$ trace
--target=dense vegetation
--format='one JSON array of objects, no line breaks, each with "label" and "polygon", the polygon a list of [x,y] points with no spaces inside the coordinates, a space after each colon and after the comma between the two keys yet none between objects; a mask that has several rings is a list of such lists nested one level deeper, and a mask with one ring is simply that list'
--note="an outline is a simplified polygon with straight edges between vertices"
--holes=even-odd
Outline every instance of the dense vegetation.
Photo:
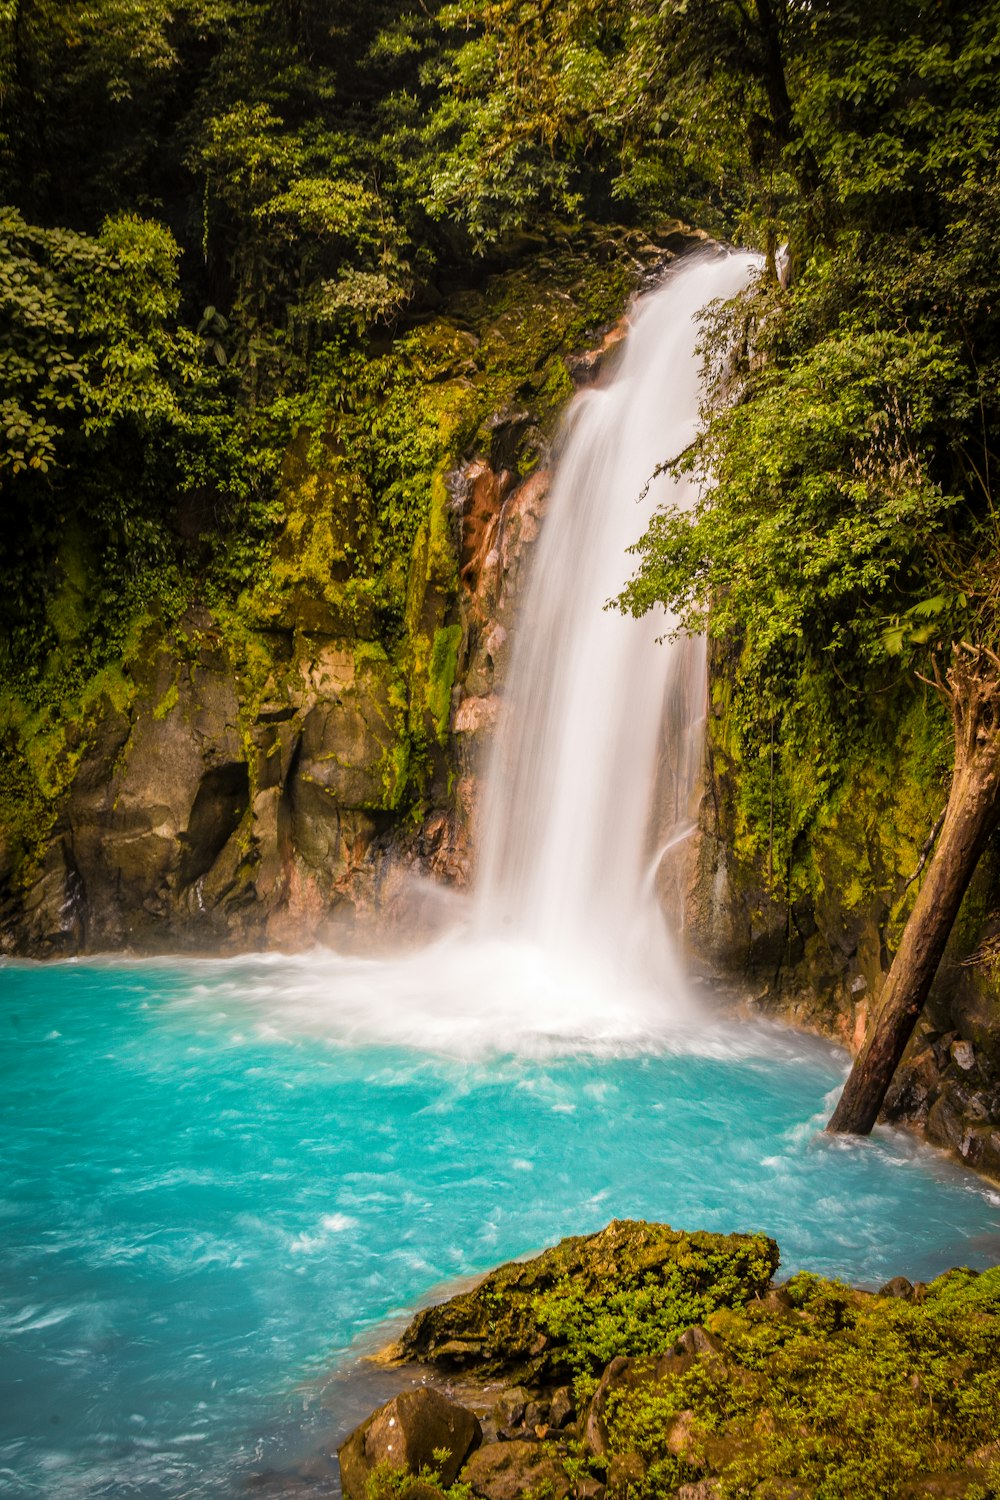
[{"label": "dense vegetation", "polygon": [[[735,845],[791,907],[816,884],[809,842],[902,737],[926,810],[914,849],[933,824],[950,760],[946,719],[932,699],[915,716],[915,669],[932,676],[932,653],[963,637],[997,643],[993,480],[1000,369],[992,230],[1000,198],[995,70],[1000,30],[997,5],[715,0],[506,0],[248,3],[220,0],[10,0],[0,8],[0,405],[0,483],[5,515],[0,598],[0,732],[8,751],[0,788],[37,831],[71,775],[80,734],[59,727],[128,692],[114,676],[152,629],[169,633],[193,604],[206,605],[234,639],[292,616],[301,587],[318,588],[344,629],[397,656],[407,631],[407,568],[422,527],[433,532],[446,467],[473,444],[491,400],[518,392],[509,354],[481,358],[432,330],[441,299],[596,219],[650,225],[677,214],[762,253],[760,282],[706,328],[706,352],[727,401],[709,401],[706,434],[690,453],[663,456],[711,480],[694,517],[661,514],[641,544],[626,609],[666,600],[692,628],[706,621],[727,659],[726,750],[737,769]],[[332,525],[291,514],[287,486],[302,470],[303,442],[330,476]],[[533,379],[550,411],[569,387],[545,354]],[[615,297],[588,297],[596,323]],[[468,315],[473,344],[486,324]]]},{"label": "dense vegetation", "polygon": [[[891,698],[901,670],[939,641],[995,639],[993,444],[1000,367],[992,230],[1000,198],[995,73],[1000,24],[996,5],[769,1],[657,5],[648,0],[469,0],[465,3],[165,0],[137,7],[122,0],[8,0],[0,14],[0,275],[3,327],[0,464],[5,520],[2,609],[5,678],[31,703],[77,691],[103,661],[119,656],[141,611],[175,616],[192,597],[234,601],[261,574],[280,515],[275,498],[283,454],[297,425],[357,411],[363,439],[386,386],[358,363],[387,334],[433,308],[443,286],[516,249],[516,235],[589,216],[648,220],[677,213],[773,256],[787,242],[788,286],[767,274],[739,311],[726,313],[714,347],[745,335],[725,384],[744,398],[715,414],[702,443],[679,461],[712,476],[712,502],[689,521],[663,515],[644,541],[629,609],[665,597],[697,625],[713,603],[713,633],[742,645],[734,704],[746,767],[741,795],[750,845],[767,843],[776,881],[793,881],[797,838],[830,804],[871,728],[871,684]],[[402,618],[389,555],[412,541],[404,477],[376,472],[372,593],[389,637]],[[86,573],[67,611],[59,542],[74,530],[85,538]]]},{"label": "dense vegetation", "polygon": [[[453,74],[469,37],[463,16],[422,4],[56,4],[21,1],[0,8],[0,218],[0,490],[5,515],[0,578],[0,880],[30,884],[45,850],[56,809],[103,717],[128,707],[138,677],[162,643],[194,657],[206,618],[224,642],[251,709],[274,665],[273,631],[312,627],[362,643],[397,697],[409,695],[379,807],[405,805],[426,782],[428,755],[447,718],[457,627],[428,618],[413,590],[414,555],[445,605],[456,581],[445,478],[491,415],[520,399],[545,423],[572,389],[557,351],[618,312],[629,284],[613,253],[589,267],[586,235],[497,239],[535,212],[532,204],[480,231],[442,186],[474,110],[458,103]],[[516,268],[527,246],[547,245],[546,270],[527,280]],[[458,311],[441,320],[443,290]]]}]

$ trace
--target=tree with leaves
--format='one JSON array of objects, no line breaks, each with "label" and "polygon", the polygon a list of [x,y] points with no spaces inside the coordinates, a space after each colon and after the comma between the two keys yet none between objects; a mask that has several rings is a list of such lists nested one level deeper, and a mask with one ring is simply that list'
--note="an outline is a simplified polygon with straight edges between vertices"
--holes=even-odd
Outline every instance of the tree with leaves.
[{"label": "tree with leaves", "polygon": [[638,546],[640,569],[621,602],[636,613],[661,599],[680,611],[685,626],[741,642],[737,672],[746,743],[778,725],[779,752],[817,756],[817,805],[836,787],[838,756],[872,690],[885,686],[901,663],[927,677],[934,655],[950,662],[933,680],[951,707],[955,744],[951,794],[935,851],[884,987],[883,1002],[830,1127],[835,1130],[869,1131],[933,979],[969,880],[1000,815],[998,551],[992,476],[1000,396],[1000,338],[991,236],[1000,152],[1000,118],[990,81],[1000,48],[1000,10],[995,6],[865,7],[828,3],[798,12],[785,62],[789,110],[781,129],[760,59],[760,85],[771,101],[776,164],[795,189],[776,215],[773,201],[757,208],[767,242],[780,233],[793,244],[793,280],[787,291],[766,275],[739,308],[722,312],[708,341],[728,388],[708,404],[704,433],[678,464],[700,476],[703,498],[690,515],[662,511]]}]

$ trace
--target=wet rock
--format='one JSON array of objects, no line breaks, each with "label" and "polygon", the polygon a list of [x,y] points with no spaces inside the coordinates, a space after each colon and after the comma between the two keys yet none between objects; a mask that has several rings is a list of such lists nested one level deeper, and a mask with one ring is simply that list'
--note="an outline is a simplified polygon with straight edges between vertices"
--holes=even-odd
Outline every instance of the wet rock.
[{"label": "wet rock", "polygon": [[572,1484],[562,1465],[539,1444],[519,1439],[480,1447],[467,1462],[461,1472],[461,1481],[469,1485],[474,1494],[486,1500],[516,1500],[532,1491],[547,1493],[555,1500],[565,1500],[572,1492]]},{"label": "wet rock", "polygon": [[343,1491],[348,1500],[365,1500],[367,1478],[380,1463],[418,1475],[423,1468],[432,1468],[439,1473],[445,1486],[453,1483],[469,1451],[481,1438],[480,1422],[471,1411],[447,1399],[431,1387],[404,1392],[380,1408],[350,1435],[338,1450]]},{"label": "wet rock", "polygon": [[182,851],[178,876],[181,886],[188,886],[207,874],[238,827],[249,807],[249,770],[246,762],[242,760],[224,763],[207,770],[199,781],[185,830],[179,835]]},{"label": "wet rock", "polygon": [[544,1399],[529,1401],[524,1414],[523,1423],[526,1428],[537,1433],[541,1429],[548,1426],[549,1403]]},{"label": "wet rock", "polygon": [[971,1043],[963,1040],[956,1040],[951,1047],[951,1055],[956,1065],[964,1071],[969,1072],[975,1065],[975,1052]]},{"label": "wet rock", "polygon": [[526,1408],[531,1398],[529,1392],[522,1387],[511,1387],[504,1391],[493,1406],[490,1414],[500,1432],[507,1433],[524,1424]]},{"label": "wet rock", "polygon": [[1000,1127],[992,1125],[974,1125],[965,1127],[959,1146],[959,1153],[970,1166],[1000,1181]]},{"label": "wet rock", "polygon": [[486,697],[471,697],[462,699],[454,715],[452,726],[453,732],[457,734],[479,734],[494,727],[499,711],[499,698],[492,694]]},{"label": "wet rock", "polygon": [[719,1500],[720,1491],[717,1482],[711,1479],[704,1479],[684,1484],[676,1491],[674,1500]]},{"label": "wet rock", "polygon": [[959,1153],[964,1133],[964,1126],[960,1112],[948,1095],[941,1095],[929,1111],[927,1122],[927,1134],[930,1141]]},{"label": "wet rock", "polygon": [[575,385],[580,388],[595,384],[598,380],[605,379],[611,374],[628,333],[628,321],[622,318],[607,331],[596,348],[566,358],[566,364]]}]

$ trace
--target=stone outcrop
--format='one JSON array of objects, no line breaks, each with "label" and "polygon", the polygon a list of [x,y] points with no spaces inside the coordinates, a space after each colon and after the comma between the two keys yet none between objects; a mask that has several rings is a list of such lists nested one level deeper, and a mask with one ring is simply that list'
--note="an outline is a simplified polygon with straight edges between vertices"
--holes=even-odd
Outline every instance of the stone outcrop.
[{"label": "stone outcrop", "polygon": [[[432,1362],[439,1368],[457,1371],[474,1368],[479,1372],[537,1384],[540,1379],[560,1384],[570,1372],[567,1331],[561,1329],[562,1314],[571,1322],[571,1309],[596,1305],[609,1288],[620,1294],[647,1285],[688,1281],[695,1287],[709,1257],[725,1256],[730,1266],[735,1296],[749,1296],[766,1287],[777,1266],[777,1247],[759,1236],[688,1234],[660,1225],[615,1220],[597,1235],[569,1237],[531,1261],[510,1263],[495,1270],[473,1290],[417,1314],[391,1353],[402,1361]],[[540,1315],[540,1299],[555,1293],[551,1319]]]},{"label": "stone outcrop", "polygon": [[[762,1236],[678,1235],[666,1226],[620,1223],[593,1236],[567,1241],[531,1261],[494,1271],[477,1290],[418,1314],[395,1351],[423,1351],[420,1376],[445,1386],[445,1394],[432,1401],[425,1384],[379,1409],[340,1446],[343,1487],[348,1500],[441,1500],[452,1477],[479,1500],[548,1495],[554,1500],[714,1500],[734,1492],[777,1500],[857,1493],[860,1474],[867,1494],[975,1497],[993,1493],[1000,1471],[990,1392],[1000,1394],[993,1352],[1000,1312],[1000,1268],[981,1274],[955,1269],[927,1285],[896,1277],[876,1295],[800,1273],[783,1286],[769,1285],[778,1249]],[[496,1389],[497,1369],[525,1370],[524,1347],[552,1336],[555,1301],[563,1308],[556,1327],[580,1400],[536,1366],[536,1377]],[[458,1355],[463,1368],[461,1400],[479,1416],[476,1430],[450,1387]],[[457,1468],[453,1458],[471,1430],[478,1436]],[[492,1306],[499,1327],[487,1335],[481,1314]],[[684,1324],[700,1297],[704,1320]],[[517,1317],[505,1322],[506,1303],[518,1302]],[[409,1402],[404,1443],[399,1411]],[[756,1278],[746,1277],[750,1245]],[[973,1382],[981,1396],[966,1401]],[[456,1442],[447,1435],[462,1422]]]},{"label": "stone outcrop", "polygon": [[137,678],[128,711],[109,713],[83,757],[55,829],[43,880],[29,895],[19,928],[5,928],[7,941],[43,954],[101,949],[210,949],[293,938],[287,924],[309,914],[334,911],[394,799],[399,769],[394,757],[403,709],[398,674],[385,654],[347,642],[301,639],[283,674],[274,674],[257,702],[241,699],[239,669],[207,613],[186,618],[185,656],[159,646]]}]

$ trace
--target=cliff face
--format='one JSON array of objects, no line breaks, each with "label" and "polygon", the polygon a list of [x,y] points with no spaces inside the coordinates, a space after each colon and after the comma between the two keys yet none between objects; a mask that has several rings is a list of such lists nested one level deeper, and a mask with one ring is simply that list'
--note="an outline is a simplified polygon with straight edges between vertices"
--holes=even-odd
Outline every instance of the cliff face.
[{"label": "cliff face", "polygon": [[[947,726],[938,720],[936,707],[904,686],[874,710],[871,736],[834,799],[792,844],[786,861],[777,861],[774,850],[788,842],[760,837],[768,819],[759,815],[751,831],[740,789],[744,773],[733,729],[727,651],[717,646],[712,653],[705,785],[697,837],[690,852],[685,897],[687,936],[693,958],[711,972],[740,980],[752,1008],[835,1039],[855,1053],[859,1049],[912,904],[947,795]],[[1000,1179],[1000,904],[996,851],[987,851],[968,894],[929,1001],[887,1098],[886,1117],[923,1128],[928,1138],[992,1177]],[[775,817],[790,816],[777,795]],[[792,767],[793,779],[810,768]]]},{"label": "cliff face", "polygon": [[[233,601],[191,595],[168,625],[158,605],[136,620],[121,659],[84,685],[77,698],[27,712],[17,701],[0,701],[0,951],[45,957],[99,951],[235,950],[264,945],[300,947],[322,937],[346,942],[372,919],[401,926],[416,918],[405,873],[417,868],[450,882],[465,879],[479,750],[493,723],[522,563],[544,507],[548,445],[559,413],[577,383],[596,378],[630,294],[700,237],[672,224],[657,238],[596,228],[568,245],[541,246],[512,270],[457,295],[436,315],[361,362],[354,384],[286,452],[275,531],[252,587]],[[86,539],[70,534],[63,540],[49,612],[61,614],[65,652],[86,628]],[[179,515],[178,524],[198,547],[197,517]]]}]

